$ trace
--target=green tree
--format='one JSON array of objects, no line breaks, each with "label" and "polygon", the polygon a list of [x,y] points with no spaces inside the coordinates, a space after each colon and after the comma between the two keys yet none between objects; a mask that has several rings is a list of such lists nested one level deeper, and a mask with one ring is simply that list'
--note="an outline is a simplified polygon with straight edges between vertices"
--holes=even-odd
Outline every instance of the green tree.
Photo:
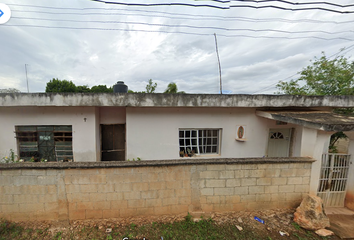
[{"label": "green tree", "polygon": [[47,93],[52,92],[75,92],[77,91],[77,87],[76,86],[72,81],[62,80],[54,79],[53,77],[53,79],[49,81],[46,85],[46,91]]},{"label": "green tree", "polygon": [[81,86],[77,86],[77,92],[83,93],[87,93],[91,92],[91,89],[87,86],[89,85],[83,85]]},{"label": "green tree", "polygon": [[286,82],[280,81],[277,86],[281,93],[296,95],[354,95],[354,62],[352,62],[343,56],[339,56],[330,61],[323,52],[320,58],[315,58],[311,65],[307,66],[300,73],[300,78]]},{"label": "green tree", "polygon": [[[280,93],[295,95],[354,95],[354,62],[352,62],[343,56],[339,56],[330,61],[323,52],[320,58],[315,58],[311,65],[307,66],[300,73],[300,78],[286,82],[281,81],[277,84],[277,88],[280,89]],[[331,136],[329,150],[332,152],[337,152],[335,144],[339,139],[348,138],[343,132],[337,132]],[[344,114],[353,114],[353,109],[339,109],[335,111]]]},{"label": "green tree", "polygon": [[114,88],[110,87],[108,89],[106,85],[99,85],[91,87],[91,92],[96,93],[113,93],[113,89]]},{"label": "green tree", "polygon": [[157,83],[153,83],[151,78],[150,80],[149,78],[149,81],[146,87],[146,93],[155,93],[156,87],[157,87]]},{"label": "green tree", "polygon": [[178,91],[178,88],[176,83],[172,82],[168,84],[167,89],[163,92],[166,93],[178,93],[183,94],[186,92],[182,91]]}]

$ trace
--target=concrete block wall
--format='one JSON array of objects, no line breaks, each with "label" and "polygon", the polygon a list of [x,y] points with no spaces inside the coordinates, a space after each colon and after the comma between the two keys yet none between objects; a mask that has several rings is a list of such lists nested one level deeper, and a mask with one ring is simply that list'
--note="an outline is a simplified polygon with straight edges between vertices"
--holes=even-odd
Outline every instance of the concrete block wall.
[{"label": "concrete block wall", "polygon": [[112,218],[151,215],[175,214],[191,212],[204,212],[250,210],[269,208],[282,208],[295,207],[301,202],[303,195],[308,194],[311,168],[311,163],[286,163],[282,164],[215,164],[144,167],[129,167],[78,169],[26,169],[0,170],[0,217],[12,220],[68,220]]},{"label": "concrete block wall", "polygon": [[305,194],[308,194],[309,190],[311,164],[303,163],[296,164],[255,164],[233,165],[218,165],[198,166],[200,169],[200,177],[199,181],[200,187],[200,197],[201,209],[205,212],[224,211],[255,210],[269,208],[297,207]]}]

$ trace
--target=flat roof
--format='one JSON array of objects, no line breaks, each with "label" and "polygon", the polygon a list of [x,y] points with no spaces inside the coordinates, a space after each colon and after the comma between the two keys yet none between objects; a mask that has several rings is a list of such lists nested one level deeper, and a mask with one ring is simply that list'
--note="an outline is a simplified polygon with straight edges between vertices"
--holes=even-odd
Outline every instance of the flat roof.
[{"label": "flat roof", "polygon": [[256,111],[256,115],[266,118],[279,121],[295,124],[315,129],[326,131],[333,131],[337,132],[344,131],[354,131],[354,117],[332,113],[333,112],[321,111]]},{"label": "flat roof", "polygon": [[164,94],[158,93],[154,94],[140,93],[0,93],[0,107],[31,106],[41,106],[45,107],[50,106],[104,106],[139,107],[254,107],[258,108],[303,107],[309,108],[310,107],[354,107],[354,96],[310,96],[288,95],[254,95],[204,94]]}]

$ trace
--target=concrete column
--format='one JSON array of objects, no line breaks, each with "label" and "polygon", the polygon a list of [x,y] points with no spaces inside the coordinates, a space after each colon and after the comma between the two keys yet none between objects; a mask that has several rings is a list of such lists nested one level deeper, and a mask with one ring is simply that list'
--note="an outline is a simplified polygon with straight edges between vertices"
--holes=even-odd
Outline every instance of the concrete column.
[{"label": "concrete column", "polygon": [[[312,149],[312,156],[310,156],[316,160],[312,165],[311,173],[310,186],[310,194],[312,194],[316,195],[317,193],[319,183],[321,168],[321,162],[322,156],[324,153],[328,153],[328,149],[331,135],[334,133],[330,132],[326,132],[318,130],[317,131],[316,138],[314,138],[313,133],[310,139],[315,142],[309,142],[307,143]],[[303,146],[307,144],[305,143],[306,139],[304,139]],[[309,152],[309,148],[305,151]],[[312,128],[311,131],[313,131]]]},{"label": "concrete column", "polygon": [[350,141],[349,140],[348,154],[352,155],[351,156],[349,170],[348,178],[347,183],[347,190],[345,200],[345,206],[350,209],[353,210],[354,210],[354,166],[353,162],[354,154],[354,132],[345,132],[345,134],[349,137]]}]

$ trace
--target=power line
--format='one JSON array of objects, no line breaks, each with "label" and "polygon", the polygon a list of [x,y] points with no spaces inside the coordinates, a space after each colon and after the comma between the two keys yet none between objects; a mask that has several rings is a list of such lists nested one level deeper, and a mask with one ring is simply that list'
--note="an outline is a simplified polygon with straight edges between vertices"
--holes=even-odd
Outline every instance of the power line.
[{"label": "power line", "polygon": [[325,11],[343,14],[349,14],[354,13],[354,11],[342,11],[336,10],[329,8],[318,7],[296,8],[290,8],[271,5],[260,6],[244,5],[230,5],[225,7],[213,5],[205,4],[193,4],[176,2],[170,3],[136,3],[116,2],[108,1],[96,0],[92,0],[90,1],[97,2],[107,4],[121,5],[126,6],[152,7],[159,6],[174,6],[195,7],[200,7],[213,8],[223,10],[228,10],[232,8],[247,8],[260,9],[271,8],[280,10],[293,11],[301,11],[316,10]]},{"label": "power line", "polygon": [[315,30],[307,31],[289,31],[273,29],[262,29],[240,28],[229,28],[209,26],[197,26],[182,24],[177,25],[165,24],[159,24],[139,22],[121,21],[108,21],[86,20],[63,19],[38,18],[27,17],[11,17],[14,19],[34,20],[47,21],[67,22],[84,23],[92,23],[115,24],[121,24],[142,25],[153,26],[166,27],[179,28],[179,27],[183,28],[204,29],[218,30],[229,31],[239,31],[262,32],[272,32],[288,34],[297,34],[320,33],[333,35],[335,34],[354,33],[354,31],[352,30],[333,32]]},{"label": "power line", "polygon": [[[229,17],[213,15],[190,14],[182,13],[173,13],[158,11],[147,10],[127,9],[105,8],[70,8],[58,7],[40,6],[32,5],[10,4],[6,4],[11,6],[30,7],[58,10],[68,10],[81,11],[94,10],[97,12],[84,13],[74,13],[65,11],[57,12],[31,11],[33,10],[18,10],[14,9],[11,11],[16,12],[49,14],[60,15],[116,15],[139,16],[158,17],[162,18],[179,19],[184,19],[201,21],[210,20],[232,21],[259,22],[279,22],[296,23],[303,22],[310,23],[345,24],[354,23],[354,20],[346,21],[330,21],[326,20],[304,19],[296,19],[274,18],[260,18],[238,17]],[[148,15],[140,14],[142,15],[135,14],[113,13],[101,13],[96,10],[114,11],[135,12],[153,13],[164,14],[162,15]],[[188,16],[192,18],[171,17],[165,15],[182,16]],[[200,17],[201,19],[195,18]]]},{"label": "power line", "polygon": [[[322,1],[320,2],[293,2],[282,0],[232,0],[230,1],[237,2],[251,2],[256,3],[273,2],[277,2],[286,4],[299,6],[300,5],[326,5],[338,7],[342,8],[353,7],[354,5],[354,4],[340,4],[329,2]],[[213,1],[215,0],[211,0]]]},{"label": "power line", "polygon": [[[144,32],[157,33],[178,34],[182,34],[202,36],[210,36],[214,34],[210,33],[200,33],[180,31],[171,31],[153,30],[135,29],[113,28],[86,27],[77,27],[51,26],[35,25],[13,24],[6,24],[1,27],[30,27],[37,28],[60,29],[83,30],[91,30],[114,31],[120,31]],[[354,39],[351,39],[342,37],[326,38],[314,36],[293,37],[277,36],[254,36],[242,34],[227,35],[225,34],[217,34],[220,36],[230,38],[239,38],[241,37],[259,39],[286,39],[290,40],[301,39],[315,39],[327,41],[337,40],[354,41]]]}]

